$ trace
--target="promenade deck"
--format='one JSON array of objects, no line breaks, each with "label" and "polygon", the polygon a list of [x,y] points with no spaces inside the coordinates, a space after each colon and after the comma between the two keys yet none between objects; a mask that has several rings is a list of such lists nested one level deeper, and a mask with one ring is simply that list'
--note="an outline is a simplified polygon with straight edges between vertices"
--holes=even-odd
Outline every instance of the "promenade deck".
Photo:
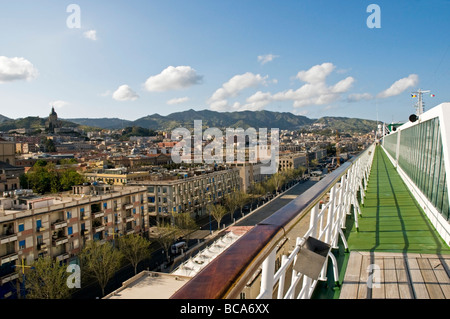
[{"label": "promenade deck", "polygon": [[350,254],[340,294],[340,299],[393,298],[408,298],[427,299],[450,298],[450,249],[438,234],[407,188],[384,152],[381,147],[377,147],[372,167],[364,204],[361,208],[362,216],[358,218],[359,226],[359,232],[352,228],[348,233],[348,242]]}]

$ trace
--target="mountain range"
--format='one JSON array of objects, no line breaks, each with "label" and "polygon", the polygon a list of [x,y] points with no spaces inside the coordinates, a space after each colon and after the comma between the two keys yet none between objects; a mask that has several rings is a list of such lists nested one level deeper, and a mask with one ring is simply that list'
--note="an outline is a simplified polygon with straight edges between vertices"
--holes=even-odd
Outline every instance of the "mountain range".
[{"label": "mountain range", "polygon": [[[361,119],[342,117],[323,117],[319,119],[311,119],[307,117],[293,114],[288,112],[258,111],[224,112],[219,112],[208,110],[196,111],[192,109],[184,111],[177,112],[164,116],[157,114],[149,115],[138,119],[134,121],[125,120],[117,118],[78,118],[64,119],[65,125],[76,124],[71,126],[84,126],[95,127],[105,129],[118,129],[127,127],[136,126],[156,130],[172,130],[178,127],[194,128],[194,120],[201,120],[204,127],[216,127],[222,129],[228,127],[235,128],[240,127],[245,129],[249,127],[260,128],[278,128],[281,130],[298,130],[307,127],[316,123],[322,124],[327,128],[337,129],[341,131],[366,133],[376,129],[377,122],[372,120]],[[43,124],[43,119],[38,117],[30,117],[14,120],[5,118],[0,115],[0,131],[5,131],[17,128],[32,128]]]}]

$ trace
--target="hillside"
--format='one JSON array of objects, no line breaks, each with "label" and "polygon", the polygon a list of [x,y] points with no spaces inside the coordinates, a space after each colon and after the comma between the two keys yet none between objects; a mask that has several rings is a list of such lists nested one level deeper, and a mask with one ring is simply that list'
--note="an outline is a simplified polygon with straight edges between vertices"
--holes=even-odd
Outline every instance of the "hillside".
[{"label": "hillside", "polygon": [[[222,129],[229,127],[234,128],[240,127],[245,129],[249,127],[260,128],[278,128],[281,130],[298,130],[302,128],[308,129],[311,128],[317,129],[311,124],[320,123],[324,125],[323,129],[337,129],[342,132],[357,132],[366,133],[376,129],[377,121],[362,119],[343,117],[323,117],[319,119],[312,119],[287,112],[259,111],[225,112],[219,112],[208,110],[195,111],[191,109],[186,111],[177,112],[164,116],[157,114],[149,115],[133,121],[125,120],[117,118],[78,118],[62,120],[65,126],[81,126],[108,129],[122,129],[128,127],[140,127],[149,130],[164,130],[169,131],[179,127],[193,128],[194,120],[202,120],[203,127],[216,127]],[[15,120],[8,119],[2,122],[0,117],[0,131],[7,131],[12,129],[23,128],[31,129],[41,127],[45,125],[46,118],[34,117],[28,117]]]},{"label": "hillside", "polygon": [[181,127],[192,128],[194,124],[194,120],[202,120],[203,125],[209,127],[216,127],[220,128],[233,127],[241,127],[245,129],[249,127],[260,128],[273,128],[288,129],[292,130],[297,129],[305,125],[312,124],[314,121],[303,116],[297,116],[291,113],[283,113],[267,111],[262,111],[222,112],[217,112],[208,110],[196,111],[191,109],[186,111],[173,113],[166,116],[162,116],[158,114],[150,115],[137,120],[131,123],[132,125],[139,126],[151,129],[160,129],[171,130],[177,127]]},{"label": "hillside", "polygon": [[0,114],[0,123],[10,120],[11,120],[11,119],[7,117]]},{"label": "hillside", "polygon": [[356,132],[367,133],[377,129],[377,122],[372,120],[360,119],[356,118],[340,117],[323,117],[315,121],[315,123],[325,124],[330,128],[336,129],[342,132]]},{"label": "hillside", "polygon": [[[3,122],[0,122],[0,131],[6,131],[23,128],[26,129],[37,129],[45,126],[46,124],[47,118],[33,117],[25,117],[27,118],[13,119],[9,119]],[[79,125],[74,123],[67,121],[62,120],[62,125],[69,127],[76,127]]]},{"label": "hillside", "polygon": [[117,118],[91,118],[93,119],[87,118],[75,118],[73,119],[66,119],[69,121],[83,126],[96,127],[106,129],[114,129],[121,128],[129,126],[132,121],[125,120]]}]

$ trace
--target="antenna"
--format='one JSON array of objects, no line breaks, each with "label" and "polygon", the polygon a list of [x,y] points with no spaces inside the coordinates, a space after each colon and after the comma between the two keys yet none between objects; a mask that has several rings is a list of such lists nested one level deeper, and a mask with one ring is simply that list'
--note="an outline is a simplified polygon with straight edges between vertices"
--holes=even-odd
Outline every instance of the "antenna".
[{"label": "antenna", "polygon": [[[414,98],[418,97],[417,98],[418,100],[416,104],[415,103],[416,111],[416,115],[419,116],[424,113],[424,106],[423,97],[422,97],[424,93],[430,93],[430,90],[423,90],[419,89],[418,91],[414,92],[411,93],[411,97]],[[432,97],[436,96],[434,94],[430,94],[431,98]]]}]

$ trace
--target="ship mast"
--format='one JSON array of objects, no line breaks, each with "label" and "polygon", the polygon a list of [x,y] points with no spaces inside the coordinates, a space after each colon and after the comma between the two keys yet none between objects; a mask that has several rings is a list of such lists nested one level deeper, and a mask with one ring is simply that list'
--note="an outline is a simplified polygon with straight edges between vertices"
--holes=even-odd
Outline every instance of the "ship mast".
[{"label": "ship mast", "polygon": [[[424,113],[424,109],[423,94],[426,93],[430,93],[430,90],[423,90],[419,89],[418,91],[414,92],[411,93],[411,96],[418,99],[417,103],[415,104],[416,110],[416,115],[419,116]],[[434,94],[430,94],[431,97],[434,97]]]}]

